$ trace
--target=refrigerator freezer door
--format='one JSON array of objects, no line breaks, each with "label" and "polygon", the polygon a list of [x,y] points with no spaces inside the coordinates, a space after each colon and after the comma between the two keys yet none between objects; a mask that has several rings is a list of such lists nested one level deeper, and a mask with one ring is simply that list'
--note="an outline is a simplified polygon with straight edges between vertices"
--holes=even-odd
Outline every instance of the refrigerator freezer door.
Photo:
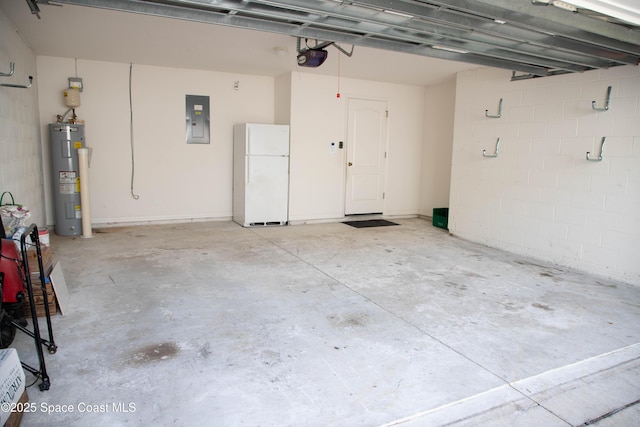
[{"label": "refrigerator freezer door", "polygon": [[289,153],[289,126],[283,125],[273,125],[249,124],[247,127],[247,155],[254,155],[277,156],[287,156]]}]

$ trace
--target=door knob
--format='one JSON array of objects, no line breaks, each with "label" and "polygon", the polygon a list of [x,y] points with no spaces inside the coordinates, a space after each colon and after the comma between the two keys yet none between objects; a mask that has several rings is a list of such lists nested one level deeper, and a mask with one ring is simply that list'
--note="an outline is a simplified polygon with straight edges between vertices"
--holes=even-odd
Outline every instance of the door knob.
[{"label": "door knob", "polygon": [[354,164],[352,162],[348,162],[348,166],[352,166]]}]

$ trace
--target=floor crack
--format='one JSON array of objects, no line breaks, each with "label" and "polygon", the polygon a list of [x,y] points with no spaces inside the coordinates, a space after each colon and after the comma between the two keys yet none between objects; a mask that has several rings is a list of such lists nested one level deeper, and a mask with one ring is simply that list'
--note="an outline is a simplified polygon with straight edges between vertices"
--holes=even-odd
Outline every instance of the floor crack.
[{"label": "floor crack", "polygon": [[604,419],[608,418],[628,408],[636,405],[640,403],[640,399],[634,401],[613,410],[596,418],[589,420],[584,423],[579,425],[578,427],[582,427],[586,426],[593,425]]}]

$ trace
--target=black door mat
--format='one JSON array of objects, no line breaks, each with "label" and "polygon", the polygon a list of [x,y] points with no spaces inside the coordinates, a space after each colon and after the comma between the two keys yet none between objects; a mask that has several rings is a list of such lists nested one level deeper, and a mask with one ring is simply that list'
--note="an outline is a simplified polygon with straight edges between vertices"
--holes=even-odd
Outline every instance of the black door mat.
[{"label": "black door mat", "polygon": [[358,221],[346,221],[343,223],[356,228],[378,227],[387,226],[394,226],[399,224],[390,221],[384,220],[362,220]]}]

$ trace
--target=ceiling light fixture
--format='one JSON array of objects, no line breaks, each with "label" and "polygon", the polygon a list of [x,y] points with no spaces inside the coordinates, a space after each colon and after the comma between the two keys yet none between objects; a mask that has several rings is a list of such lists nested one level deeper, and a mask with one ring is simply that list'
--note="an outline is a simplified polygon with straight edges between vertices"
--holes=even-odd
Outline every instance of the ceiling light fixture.
[{"label": "ceiling light fixture", "polygon": [[434,49],[452,52],[454,53],[467,54],[469,53],[469,51],[461,49],[446,46],[438,45],[433,45],[432,48]]},{"label": "ceiling light fixture", "polygon": [[383,12],[394,15],[411,19],[415,17],[414,16],[409,14],[404,13],[395,11],[393,10],[388,10],[384,9]]},{"label": "ceiling light fixture", "polygon": [[572,4],[559,0],[553,0],[552,3],[553,6],[566,10],[573,12],[577,12],[577,7]]},{"label": "ceiling light fixture", "polygon": [[274,52],[276,56],[280,57],[284,57],[288,55],[289,51],[285,48],[280,46],[278,46],[274,48]]},{"label": "ceiling light fixture", "polygon": [[546,6],[550,5],[566,10],[573,12],[577,12],[577,7],[574,5],[564,1],[560,0],[531,0],[531,3],[535,6]]}]

